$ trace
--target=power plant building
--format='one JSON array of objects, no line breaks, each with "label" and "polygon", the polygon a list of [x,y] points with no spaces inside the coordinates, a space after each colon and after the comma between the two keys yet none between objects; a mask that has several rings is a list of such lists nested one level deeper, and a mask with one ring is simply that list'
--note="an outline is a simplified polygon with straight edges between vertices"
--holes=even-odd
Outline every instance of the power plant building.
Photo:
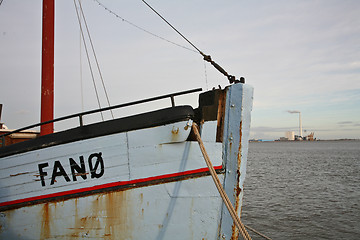
[{"label": "power plant building", "polygon": [[292,141],[295,140],[295,135],[294,131],[289,131],[285,132],[285,138],[288,138],[286,139]]}]

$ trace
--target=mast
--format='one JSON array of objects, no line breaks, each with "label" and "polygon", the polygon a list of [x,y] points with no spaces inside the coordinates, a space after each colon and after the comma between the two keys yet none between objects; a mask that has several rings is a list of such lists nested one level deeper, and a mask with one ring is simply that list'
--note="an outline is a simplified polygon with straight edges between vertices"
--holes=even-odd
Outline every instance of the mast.
[{"label": "mast", "polygon": [[[54,19],[55,5],[54,0],[43,0],[42,32],[42,55],[41,92],[41,122],[53,120],[54,114]],[[53,133],[53,123],[49,123],[41,126],[40,131],[40,135],[44,135]]]}]

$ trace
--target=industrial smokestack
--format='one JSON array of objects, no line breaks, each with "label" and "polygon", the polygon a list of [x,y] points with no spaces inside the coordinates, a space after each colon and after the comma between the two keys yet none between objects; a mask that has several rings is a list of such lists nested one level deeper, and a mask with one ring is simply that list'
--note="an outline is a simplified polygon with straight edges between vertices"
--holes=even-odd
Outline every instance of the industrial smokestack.
[{"label": "industrial smokestack", "polygon": [[[2,125],[3,125],[1,122],[2,106],[4,105],[0,104],[0,129],[2,129]],[[1,3],[1,2],[0,1],[0,3]]]},{"label": "industrial smokestack", "polygon": [[301,112],[296,110],[287,110],[287,112],[292,114],[294,113],[298,113],[299,115],[299,136],[303,137],[302,136],[302,127],[301,116]]}]

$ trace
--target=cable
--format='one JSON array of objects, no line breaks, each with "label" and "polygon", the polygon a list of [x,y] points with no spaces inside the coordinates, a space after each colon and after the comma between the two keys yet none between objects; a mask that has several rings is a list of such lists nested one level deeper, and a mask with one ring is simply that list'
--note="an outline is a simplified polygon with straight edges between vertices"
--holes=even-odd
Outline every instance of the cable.
[{"label": "cable", "polygon": [[98,3],[98,5],[102,7],[106,10],[111,14],[112,14],[116,17],[120,19],[124,22],[125,22],[134,27],[144,32],[153,36],[169,43],[177,46],[182,48],[193,52],[197,52],[192,49],[174,42],[171,41],[165,38],[155,34],[133,23],[125,19],[113,11],[111,10],[103,4],[97,0],[93,0]]},{"label": "cable", "polygon": [[[101,106],[98,93],[96,86],[96,85],[93,72],[92,69],[90,60],[87,47],[86,45],[85,38],[83,32],[80,18],[77,6],[75,0],[73,0],[77,15],[79,23],[80,30],[81,32],[84,45],[87,57],[88,63],[90,70],[94,87],[96,95],[99,108],[101,108]],[[100,112],[101,114],[102,119],[104,122],[104,118],[102,112]]]},{"label": "cable", "polygon": [[210,55],[206,55],[199,49],[190,41],[181,33],[172,25],[163,17],[152,7],[144,0],[141,1],[146,5],[155,13],[166,23],[176,32],[186,41],[202,55],[204,60],[211,63],[215,68],[227,77],[230,83],[239,83],[237,82],[245,83],[245,80],[242,76],[239,81],[233,75],[229,75],[221,66],[212,60]]},{"label": "cable", "polygon": [[205,56],[195,45],[191,42],[181,33],[172,25],[163,17],[153,8],[145,1],[143,0],[141,1],[145,4],[155,13],[164,21],[175,31],[184,39],[194,48],[202,55]]},{"label": "cable", "polygon": [[[94,57],[97,67],[100,77],[105,94],[108,104],[109,108],[111,106],[107,92],[104,81],[102,75],[97,58],[95,51],[90,34],[87,23],[85,17],[82,7],[81,2],[82,1],[78,0],[79,5],[81,13],[82,16],[84,21],[87,32],[92,49]],[[110,111],[113,119],[114,119],[113,111],[111,109]]]},{"label": "cable", "polygon": [[80,31],[79,44],[80,45],[79,48],[80,64],[80,78],[81,94],[81,99],[82,113],[84,110],[84,103],[83,86],[83,82],[82,65],[83,65],[82,62],[82,50],[81,52],[82,46],[82,38],[81,33]]}]

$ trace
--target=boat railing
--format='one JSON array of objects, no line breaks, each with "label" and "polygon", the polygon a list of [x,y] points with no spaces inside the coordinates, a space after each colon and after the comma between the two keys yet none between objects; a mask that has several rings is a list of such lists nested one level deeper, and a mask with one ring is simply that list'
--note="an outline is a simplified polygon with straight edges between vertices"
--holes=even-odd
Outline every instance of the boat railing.
[{"label": "boat railing", "polygon": [[79,118],[79,125],[83,127],[83,118],[84,116],[100,112],[108,111],[111,110],[140,104],[154,101],[162,99],[170,98],[172,107],[175,107],[175,102],[174,97],[176,96],[188,94],[196,92],[202,91],[202,88],[198,88],[194,89],[178,92],[173,93],[159,96],[140,100],[112,106],[108,107],[91,110],[66,116],[43,122],[31,125],[0,135],[0,136],[2,140],[2,147],[6,146],[5,145],[5,137],[15,133],[19,133],[19,132],[37,127],[50,123],[57,122],[69,119],[75,118]]}]

